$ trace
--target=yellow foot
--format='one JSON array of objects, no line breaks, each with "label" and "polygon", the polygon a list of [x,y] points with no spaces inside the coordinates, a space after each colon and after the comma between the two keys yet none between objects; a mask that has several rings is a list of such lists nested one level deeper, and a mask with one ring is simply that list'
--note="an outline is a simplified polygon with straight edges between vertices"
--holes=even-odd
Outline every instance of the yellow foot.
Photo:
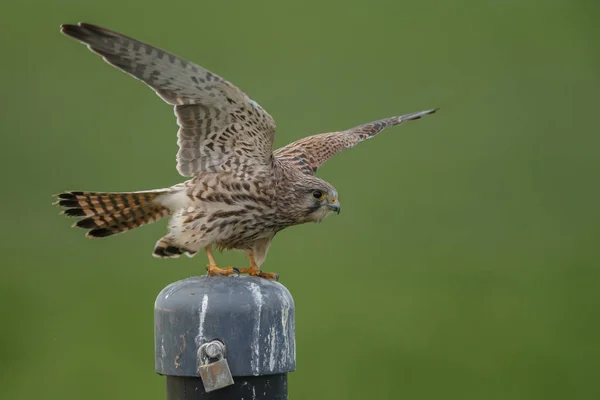
[{"label": "yellow foot", "polygon": [[256,265],[251,265],[249,268],[245,268],[239,269],[240,274],[241,273],[247,274],[251,276],[258,276],[263,278],[268,279],[279,281],[279,276],[277,273],[269,272],[262,272]]},{"label": "yellow foot", "polygon": [[216,265],[209,265],[211,264],[207,265],[207,274],[210,276],[214,276],[219,275],[226,276],[235,274],[239,274],[239,270],[235,268],[231,267],[221,268]]}]

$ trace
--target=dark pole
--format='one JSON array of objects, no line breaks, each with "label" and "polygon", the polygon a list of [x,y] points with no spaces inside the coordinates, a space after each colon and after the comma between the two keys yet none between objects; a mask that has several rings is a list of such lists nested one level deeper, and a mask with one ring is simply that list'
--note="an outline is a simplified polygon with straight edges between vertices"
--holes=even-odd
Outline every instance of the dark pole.
[{"label": "dark pole", "polygon": [[158,295],[155,305],[155,368],[157,373],[166,376],[167,400],[223,400],[260,399],[271,400],[288,399],[287,373],[295,370],[295,341],[294,304],[291,294],[283,285],[266,279],[242,275],[229,277],[209,276],[194,277],[170,284]]}]

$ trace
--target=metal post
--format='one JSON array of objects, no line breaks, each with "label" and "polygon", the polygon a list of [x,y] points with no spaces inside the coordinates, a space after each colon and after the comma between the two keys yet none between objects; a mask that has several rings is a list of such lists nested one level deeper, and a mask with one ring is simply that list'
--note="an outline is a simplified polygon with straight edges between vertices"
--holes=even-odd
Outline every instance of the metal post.
[{"label": "metal post", "polygon": [[229,277],[209,276],[195,277],[172,283],[160,292],[155,303],[155,367],[157,374],[166,375],[167,400],[195,400],[288,399],[287,373],[295,370],[295,338],[294,303],[291,294],[283,285],[266,279],[242,275]]}]

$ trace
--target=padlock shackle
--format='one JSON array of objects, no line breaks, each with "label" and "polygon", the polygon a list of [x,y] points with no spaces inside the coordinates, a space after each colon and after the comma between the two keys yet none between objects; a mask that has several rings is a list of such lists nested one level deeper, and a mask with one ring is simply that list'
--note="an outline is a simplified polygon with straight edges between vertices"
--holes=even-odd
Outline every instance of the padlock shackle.
[{"label": "padlock shackle", "polygon": [[225,357],[225,345],[221,340],[215,339],[211,341],[201,344],[199,348],[198,347],[197,358],[198,366],[206,364],[212,359],[220,360]]}]

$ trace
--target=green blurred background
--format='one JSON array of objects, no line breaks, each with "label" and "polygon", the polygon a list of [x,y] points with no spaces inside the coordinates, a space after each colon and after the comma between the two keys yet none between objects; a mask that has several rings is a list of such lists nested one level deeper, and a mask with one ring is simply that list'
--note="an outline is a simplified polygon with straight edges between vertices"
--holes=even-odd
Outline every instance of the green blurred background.
[{"label": "green blurred background", "polygon": [[[50,195],[67,189],[121,191],[160,188],[183,181],[175,170],[176,126],[172,110],[142,84],[108,66],[81,45],[59,34],[59,23],[82,21],[103,25],[193,60],[238,85],[272,114],[278,123],[277,147],[312,133],[343,129],[380,118],[440,106],[439,114],[391,130],[337,157],[320,170],[320,176],[337,186],[344,212],[321,224],[291,228],[277,236],[264,269],[278,271],[295,298],[297,313],[297,371],[289,376],[292,399],[600,399],[600,248],[598,99],[600,91],[600,3],[580,0],[398,1],[295,2],[56,0],[25,0],[0,4],[1,68],[0,144],[2,177],[0,395],[2,399],[164,399],[164,379],[153,371],[153,302],[158,292],[170,282],[204,272],[205,259],[156,260],[150,256],[155,241],[166,232],[165,221],[110,239],[89,241],[52,207]],[[227,253],[219,257],[223,265],[245,265],[242,253]]]}]

